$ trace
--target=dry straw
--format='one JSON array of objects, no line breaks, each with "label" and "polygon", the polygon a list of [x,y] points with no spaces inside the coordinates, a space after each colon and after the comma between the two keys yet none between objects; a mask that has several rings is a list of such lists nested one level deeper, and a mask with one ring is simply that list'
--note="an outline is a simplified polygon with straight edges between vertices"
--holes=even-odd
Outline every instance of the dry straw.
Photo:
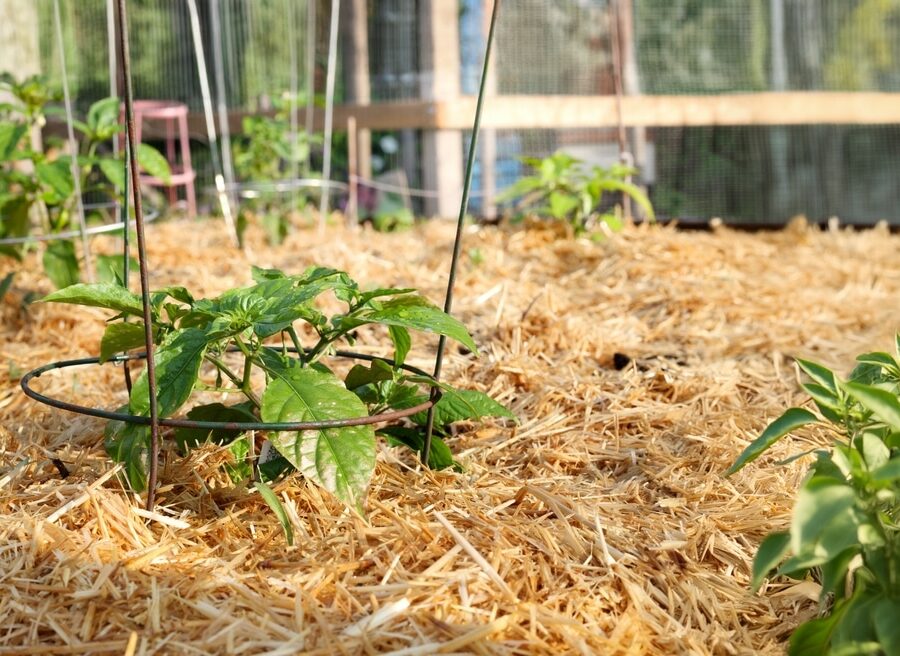
[{"label": "dry straw", "polygon": [[[451,349],[446,380],[487,391],[516,410],[522,424],[466,427],[450,442],[466,473],[422,472],[409,454],[383,447],[364,520],[296,477],[275,487],[295,525],[296,547],[286,548],[278,522],[256,494],[230,489],[221,471],[223,452],[206,447],[184,461],[166,453],[157,509],[150,514],[122,486],[102,448],[102,422],[40,407],[22,397],[15,373],[55,359],[96,353],[105,313],[81,308],[20,304],[26,290],[48,291],[30,258],[0,309],[0,654],[436,654],[776,654],[795,625],[815,612],[815,586],[777,581],[752,596],[746,588],[754,548],[769,530],[785,526],[803,463],[778,470],[771,463],[825,437],[810,431],[728,481],[720,474],[766,422],[799,397],[791,356],[801,355],[847,370],[855,352],[887,347],[900,322],[898,240],[882,231],[821,233],[796,226],[780,234],[684,233],[659,228],[631,229],[601,245],[562,240],[550,230],[469,229],[465,244],[481,256],[463,259],[456,313],[471,327],[483,351],[481,359]],[[371,283],[419,287],[435,301],[441,297],[450,226],[434,224],[404,235],[298,230],[281,249],[265,250],[258,235],[250,235],[256,263],[297,271],[314,262],[347,269],[354,277]],[[154,286],[180,282],[208,295],[250,280],[245,256],[227,249],[227,236],[216,224],[167,224],[154,227],[150,253]],[[108,366],[44,376],[39,384],[55,394],[113,408],[124,399],[119,368]],[[413,363],[429,365],[432,343],[421,338]],[[387,345],[386,336],[372,331],[360,343]],[[617,351],[632,358],[621,372],[612,366]],[[96,250],[114,252],[114,241],[98,239]],[[52,459],[59,459],[71,475],[63,479]],[[13,264],[0,259],[0,276]]]}]

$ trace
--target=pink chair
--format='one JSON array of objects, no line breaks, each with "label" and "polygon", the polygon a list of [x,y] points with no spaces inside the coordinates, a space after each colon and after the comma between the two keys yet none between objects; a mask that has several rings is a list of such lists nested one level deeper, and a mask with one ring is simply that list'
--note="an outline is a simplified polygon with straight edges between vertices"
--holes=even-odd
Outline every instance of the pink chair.
[{"label": "pink chair", "polygon": [[[168,182],[154,176],[142,175],[141,182],[156,187],[166,188],[170,204],[174,204],[178,201],[177,187],[184,187],[187,205],[187,212],[190,217],[196,216],[196,199],[195,186],[196,172],[192,169],[188,127],[188,106],[182,103],[163,100],[136,100],[134,106],[136,140],[140,144],[145,122],[159,121],[165,124],[165,155],[172,171],[171,178]],[[180,152],[180,163],[176,154],[176,129]]]}]

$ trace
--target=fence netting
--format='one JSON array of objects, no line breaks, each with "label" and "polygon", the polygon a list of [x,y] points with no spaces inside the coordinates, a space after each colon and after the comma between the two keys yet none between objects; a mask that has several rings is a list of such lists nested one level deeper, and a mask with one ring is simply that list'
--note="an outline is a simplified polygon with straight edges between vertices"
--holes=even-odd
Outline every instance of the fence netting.
[{"label": "fence netting", "polygon": [[[748,93],[767,91],[900,91],[900,1],[891,0],[634,0],[630,3],[633,68],[623,93],[657,95]],[[809,125],[653,127],[628,130],[630,140],[639,142],[640,177],[662,217],[719,218],[736,223],[782,223],[798,213],[820,222],[836,215],[846,222],[870,224],[882,219],[900,225],[900,125]],[[271,111],[274,100],[293,88],[306,99],[309,88],[320,101],[325,90],[330,0],[198,0],[203,43],[209,58],[220,47],[228,112]],[[609,95],[615,93],[611,0],[507,0],[501,9],[492,93],[535,95]],[[199,113],[202,102],[186,3],[179,0],[132,0],[128,3],[136,93],[141,97],[180,100]],[[368,73],[371,103],[421,100],[433,71],[427,70],[420,16],[424,6],[442,0],[367,0]],[[492,162],[478,162],[476,192],[483,181],[482,172],[490,166],[499,189],[523,174],[522,156],[544,156],[562,148],[595,163],[611,163],[619,157],[615,129],[495,130]],[[106,0],[60,0],[69,82],[80,110],[110,93]],[[411,186],[423,185],[422,129],[376,132],[372,136],[372,176],[400,168]],[[458,4],[459,88],[463,95],[477,92],[487,22],[485,0],[451,0]],[[41,69],[57,81],[61,75],[50,0],[19,0],[38,9]],[[347,44],[343,30],[339,41],[336,103],[351,97],[345,60]],[[197,133],[195,161],[202,183],[212,178],[203,134]],[[337,134],[334,178],[346,178],[346,138]],[[213,28],[213,4],[220,12],[218,34]],[[214,95],[221,94],[210,71]]]}]

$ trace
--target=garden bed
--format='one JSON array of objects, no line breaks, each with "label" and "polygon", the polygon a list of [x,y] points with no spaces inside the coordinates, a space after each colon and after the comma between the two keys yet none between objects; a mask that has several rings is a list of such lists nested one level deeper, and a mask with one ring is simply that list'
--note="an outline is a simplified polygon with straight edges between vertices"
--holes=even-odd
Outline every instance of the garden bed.
[{"label": "garden bed", "polygon": [[[814,584],[775,581],[755,596],[748,592],[749,567],[758,542],[773,528],[784,528],[805,462],[775,469],[771,463],[801,448],[791,439],[729,480],[721,474],[768,421],[802,398],[791,356],[809,357],[846,373],[856,353],[889,349],[900,322],[900,269],[895,265],[900,239],[886,231],[822,232],[797,225],[779,233],[684,233],[654,226],[628,230],[599,245],[562,239],[549,230],[468,229],[454,309],[482,347],[479,359],[453,346],[444,370],[447,381],[487,392],[522,418],[519,426],[488,422],[448,440],[466,472],[421,472],[411,454],[382,445],[364,520],[296,476],[274,487],[294,521],[295,547],[286,547],[279,522],[258,496],[231,490],[219,468],[226,453],[210,446],[185,459],[163,459],[158,509],[148,517],[141,500],[125,491],[102,447],[103,422],[46,408],[24,398],[16,380],[19,373],[53,360],[96,354],[106,311],[20,302],[27,291],[50,292],[36,262],[29,259],[0,305],[0,603],[3,653],[385,653],[759,654],[780,652],[793,626],[816,613]],[[277,249],[266,248],[260,234],[249,234],[252,263],[298,272],[314,262],[344,269],[361,282],[417,288],[438,303],[442,301],[453,226],[434,222],[415,231],[390,235],[331,228],[320,238],[314,230],[296,231]],[[168,223],[148,228],[152,286],[181,283],[206,296],[249,281],[248,258],[232,250],[220,223]],[[125,401],[120,368],[108,366],[44,376],[39,389],[111,409]],[[433,356],[423,338],[409,361],[429,369]],[[99,250],[116,248],[111,237],[95,240]],[[0,279],[16,263],[0,258]],[[809,430],[802,439],[813,444],[825,436]],[[63,480],[52,459],[61,460],[69,475]]]}]

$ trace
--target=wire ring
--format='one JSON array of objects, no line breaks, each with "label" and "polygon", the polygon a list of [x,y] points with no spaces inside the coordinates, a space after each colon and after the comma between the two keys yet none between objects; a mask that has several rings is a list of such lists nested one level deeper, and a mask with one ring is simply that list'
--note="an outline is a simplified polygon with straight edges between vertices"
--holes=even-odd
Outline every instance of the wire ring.
[{"label": "wire ring", "polygon": [[[82,230],[70,230],[64,232],[54,233],[47,235],[33,235],[18,237],[0,238],[0,245],[18,245],[22,244],[44,242],[74,238],[82,235]],[[88,227],[84,234],[90,236],[112,232],[123,229],[124,224],[120,221],[115,223]],[[92,210],[116,207],[118,203],[98,203],[83,206],[85,210]],[[160,214],[158,210],[149,210],[145,215],[145,221],[149,223],[158,218]],[[128,225],[133,225],[134,221],[130,221]]]},{"label": "wire ring", "polygon": [[[332,420],[305,422],[222,422],[167,418],[159,420],[158,424],[165,427],[244,431],[257,430],[275,432],[315,430],[386,423],[430,409],[437,401],[438,395],[414,407],[362,417]],[[56,399],[37,392],[29,386],[32,380],[51,370],[95,364],[99,364],[99,356],[53,362],[31,370],[21,378],[20,385],[25,394],[36,401],[52,407],[79,414],[140,425],[151,425],[149,417],[111,411],[86,406]],[[397,365],[392,359],[339,350],[334,353],[337,357],[367,361],[381,360],[393,366]],[[146,353],[115,356],[108,361],[118,363],[128,361],[146,359]],[[399,368],[432,380],[432,376],[420,369],[404,363]]]},{"label": "wire ring", "polygon": [[246,200],[256,198],[263,194],[270,194],[285,193],[304,188],[325,190],[346,191],[350,188],[345,182],[315,178],[303,178],[299,179],[270,182],[254,182],[226,184],[224,187],[227,192],[234,192]]}]

